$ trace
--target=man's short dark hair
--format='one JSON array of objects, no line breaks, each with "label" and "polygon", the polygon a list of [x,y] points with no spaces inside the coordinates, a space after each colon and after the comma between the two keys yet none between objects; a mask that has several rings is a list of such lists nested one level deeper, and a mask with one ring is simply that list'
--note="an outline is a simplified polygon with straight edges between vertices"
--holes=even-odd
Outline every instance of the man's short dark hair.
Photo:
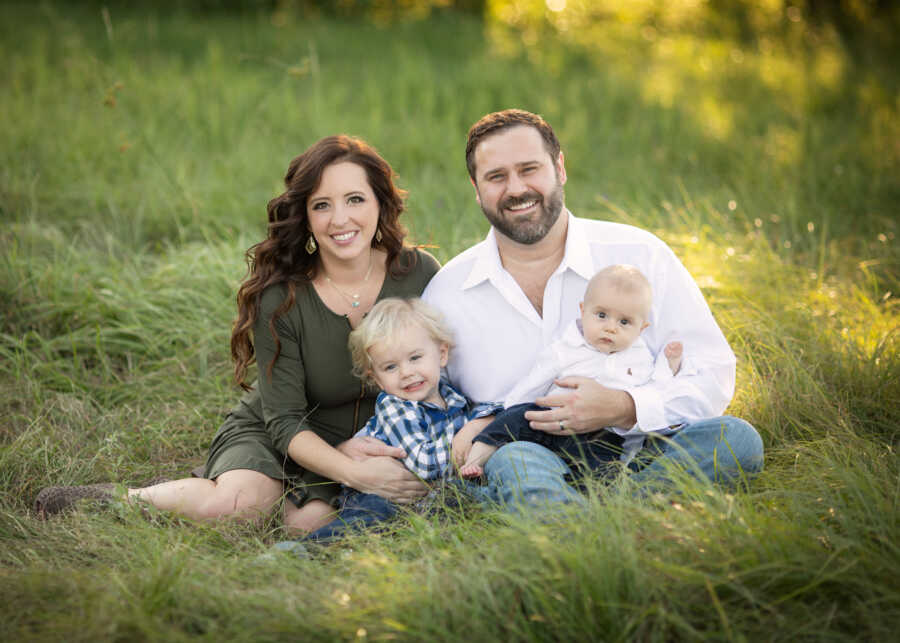
[{"label": "man's short dark hair", "polygon": [[475,181],[475,164],[474,155],[477,145],[486,138],[503,130],[518,126],[526,126],[535,128],[540,134],[544,141],[545,148],[554,162],[558,159],[560,151],[560,144],[551,126],[539,115],[521,109],[508,109],[485,115],[471,127],[468,133],[466,149],[466,164],[471,179]]}]

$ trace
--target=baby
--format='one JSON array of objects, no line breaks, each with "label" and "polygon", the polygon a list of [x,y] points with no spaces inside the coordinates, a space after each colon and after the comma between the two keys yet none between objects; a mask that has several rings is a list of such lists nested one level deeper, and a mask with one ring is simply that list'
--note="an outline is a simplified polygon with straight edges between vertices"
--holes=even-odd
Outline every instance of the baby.
[{"label": "baby", "polygon": [[[447,363],[453,340],[439,313],[419,299],[388,298],[377,303],[348,338],[355,374],[368,384],[375,384],[383,390],[376,399],[375,414],[356,435],[373,437],[391,446],[403,448],[407,454],[402,463],[411,471],[425,481],[441,479],[450,471],[452,441],[456,432],[469,420],[494,414],[503,408],[500,403],[472,404],[441,377],[441,370]],[[349,523],[360,526],[389,518],[396,510],[393,503],[373,494],[366,494],[347,488],[342,494],[342,508],[337,519],[309,536],[313,540],[331,538],[343,532]]]},{"label": "baby", "polygon": [[556,435],[531,429],[524,412],[543,408],[532,403],[538,397],[568,392],[554,384],[554,380],[571,376],[589,377],[610,388],[624,389],[643,384],[650,380],[671,377],[681,369],[683,347],[679,341],[666,344],[663,359],[656,362],[640,334],[649,324],[652,294],[649,282],[638,269],[625,265],[612,265],[598,272],[588,283],[581,307],[581,317],[572,322],[561,337],[542,352],[529,376],[517,385],[504,401],[505,409],[475,438],[460,470],[461,477],[474,478],[483,475],[483,465],[500,445],[517,440],[536,442],[560,454],[571,463],[596,461],[607,461],[619,457],[629,461],[643,444],[644,432],[636,426],[629,429],[610,427],[611,435],[604,430],[574,435]]}]

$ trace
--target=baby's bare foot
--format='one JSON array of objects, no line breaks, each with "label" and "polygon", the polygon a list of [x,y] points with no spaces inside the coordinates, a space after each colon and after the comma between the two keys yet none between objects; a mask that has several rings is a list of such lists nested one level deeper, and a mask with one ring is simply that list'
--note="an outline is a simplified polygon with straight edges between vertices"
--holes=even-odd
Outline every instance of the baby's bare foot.
[{"label": "baby's bare foot", "polygon": [[479,478],[483,476],[483,467],[479,465],[475,464],[465,464],[460,469],[460,476],[465,479],[470,479]]},{"label": "baby's bare foot", "polygon": [[683,353],[683,343],[675,341],[667,344],[665,348],[665,356],[669,359],[677,359],[682,357]]},{"label": "baby's bare foot", "polygon": [[683,352],[683,347],[682,342],[674,341],[669,343],[665,347],[664,352],[673,375],[677,375],[680,370]]}]

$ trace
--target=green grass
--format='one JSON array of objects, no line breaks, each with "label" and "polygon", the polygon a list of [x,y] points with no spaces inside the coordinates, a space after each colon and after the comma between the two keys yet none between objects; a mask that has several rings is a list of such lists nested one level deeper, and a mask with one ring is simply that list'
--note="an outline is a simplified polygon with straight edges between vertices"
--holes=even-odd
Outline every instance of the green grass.
[{"label": "green grass", "polygon": [[[234,12],[189,12],[180,2],[156,12],[109,4],[109,30],[99,5],[44,2],[0,7],[0,376],[0,640],[246,640],[891,640],[900,622],[900,503],[897,204],[900,197],[900,123],[895,49],[878,39],[849,48],[829,30],[764,27],[748,42],[672,15],[587,21],[574,1],[568,30],[488,2],[489,21],[447,11],[385,23],[253,8]],[[567,204],[577,215],[622,221],[651,229],[672,245],[699,282],[739,359],[737,393],[729,411],[757,425],[766,445],[766,472],[732,492],[681,481],[677,494],[634,500],[623,485],[594,491],[588,511],[547,522],[501,516],[464,506],[439,519],[410,515],[385,534],[365,534],[307,560],[257,560],[282,534],[276,520],[262,526],[198,525],[125,507],[41,522],[28,509],[44,485],[181,475],[203,460],[211,435],[238,393],[231,387],[227,343],[245,249],[265,234],[265,202],[277,193],[288,160],[323,135],[342,131],[367,138],[392,162],[410,196],[406,222],[414,242],[433,244],[442,262],[485,235],[486,224],[474,201],[462,158],[466,128],[484,113],[512,105],[540,112],[555,126],[567,158]]]}]

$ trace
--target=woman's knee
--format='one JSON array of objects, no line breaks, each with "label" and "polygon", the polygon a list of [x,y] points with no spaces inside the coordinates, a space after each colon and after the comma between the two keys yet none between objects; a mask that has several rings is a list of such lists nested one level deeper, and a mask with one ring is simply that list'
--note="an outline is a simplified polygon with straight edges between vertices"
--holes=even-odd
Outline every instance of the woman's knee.
[{"label": "woman's knee", "polygon": [[239,493],[215,493],[199,505],[197,511],[199,518],[205,520],[214,520],[220,518],[244,518],[251,520],[260,518],[271,513],[274,505],[278,501],[267,498],[251,500],[247,498],[241,498]]},{"label": "woman's knee", "polygon": [[256,475],[232,475],[224,474],[216,480],[215,487],[206,499],[200,503],[197,511],[202,519],[213,519],[229,517],[244,517],[251,520],[270,514],[281,498],[283,484],[264,475],[252,472]]}]

